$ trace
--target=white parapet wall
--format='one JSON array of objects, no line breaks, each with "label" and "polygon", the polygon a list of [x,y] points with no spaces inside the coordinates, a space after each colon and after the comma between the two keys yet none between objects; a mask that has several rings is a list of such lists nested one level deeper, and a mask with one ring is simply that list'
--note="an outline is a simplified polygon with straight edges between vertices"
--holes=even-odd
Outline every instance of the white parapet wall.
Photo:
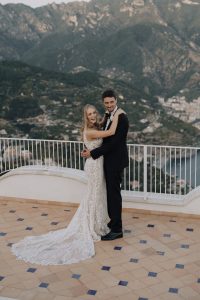
[{"label": "white parapet wall", "polygon": [[[41,201],[69,203],[73,203],[77,205],[87,193],[87,179],[84,171],[67,168],[36,166],[25,166],[27,167],[22,167],[12,170],[0,177],[0,198],[2,199],[6,198],[34,200]],[[195,215],[200,215],[200,187],[185,196],[177,195],[170,195],[154,194],[130,191],[122,191],[123,203],[123,208],[135,209],[155,212],[172,213],[181,213]]]},{"label": "white parapet wall", "polygon": [[41,200],[50,201],[66,202],[75,203],[79,203],[82,198],[86,193],[86,186],[87,180],[83,171],[67,168],[47,167],[37,166],[25,167],[21,167],[13,170],[0,177],[0,197],[11,197],[21,199]]}]

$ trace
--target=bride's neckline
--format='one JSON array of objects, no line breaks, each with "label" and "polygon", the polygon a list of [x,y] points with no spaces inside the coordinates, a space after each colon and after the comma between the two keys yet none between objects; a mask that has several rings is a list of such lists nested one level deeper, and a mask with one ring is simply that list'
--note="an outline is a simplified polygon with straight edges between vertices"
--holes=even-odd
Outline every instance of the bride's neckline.
[{"label": "bride's neckline", "polygon": [[100,140],[102,139],[100,138],[88,139],[86,135],[86,133],[88,129],[84,129],[83,133],[84,135],[84,139],[85,137],[86,141],[90,142]]}]

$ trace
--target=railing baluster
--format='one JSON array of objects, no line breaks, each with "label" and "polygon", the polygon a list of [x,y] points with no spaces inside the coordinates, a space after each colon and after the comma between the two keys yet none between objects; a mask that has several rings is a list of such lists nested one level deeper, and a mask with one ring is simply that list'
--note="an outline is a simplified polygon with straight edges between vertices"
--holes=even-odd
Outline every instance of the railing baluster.
[{"label": "railing baluster", "polygon": [[72,168],[73,167],[72,162],[72,152],[71,141],[70,144],[70,167]]},{"label": "railing baluster", "polygon": [[8,156],[8,169],[10,170],[11,169],[10,162],[10,144],[8,140],[8,144],[7,148],[8,152],[7,150]]},{"label": "railing baluster", "polygon": [[28,164],[30,167],[30,160],[31,156],[29,144],[29,139],[28,141],[28,148],[27,146],[28,150]]},{"label": "railing baluster", "polygon": [[81,169],[81,156],[80,143],[78,143],[78,157],[79,165],[79,169]]},{"label": "railing baluster", "polygon": [[144,189],[143,193],[144,191],[144,195],[146,198],[147,192],[147,146],[144,146],[143,149],[144,153],[142,154],[144,155],[143,162],[144,166],[143,183]]},{"label": "railing baluster", "polygon": [[138,148],[138,174],[139,188],[139,192],[141,187],[140,176],[140,145]]},{"label": "railing baluster", "polygon": [[124,168],[124,177],[123,175],[124,179],[124,184],[122,183],[123,188],[126,190],[126,170]]},{"label": "railing baluster", "polygon": [[[134,144],[133,149],[133,182],[136,182],[136,175],[135,171],[136,161],[136,154],[135,150],[136,146]],[[138,187],[136,188],[139,188],[139,180],[137,180],[138,182]]]},{"label": "railing baluster", "polygon": [[171,179],[172,175],[171,170],[171,147],[170,149],[170,194],[172,194],[171,185]]},{"label": "railing baluster", "polygon": [[14,157],[13,148],[14,150],[13,144],[13,140],[11,140],[11,148],[12,158],[11,156],[12,165],[11,169],[14,169]]},{"label": "railing baluster", "polygon": [[76,161],[76,143],[74,143],[74,167],[76,170],[76,164],[77,166]]},{"label": "railing baluster", "polygon": [[157,192],[156,180],[157,182],[156,178],[157,180],[157,153],[156,149],[157,149],[155,146],[154,150],[155,148],[155,187],[154,185],[155,193]]},{"label": "railing baluster", "polygon": [[195,189],[197,185],[196,186],[197,178],[197,149],[195,149]]},{"label": "railing baluster", "polygon": [[0,139],[0,156],[1,154],[0,159],[1,159],[0,162],[0,171],[2,174],[3,168],[3,152],[2,143]]},{"label": "railing baluster", "polygon": [[2,171],[6,171],[7,169],[7,164],[6,151],[6,140],[4,140],[4,170]]},{"label": "railing baluster", "polygon": [[22,151],[21,147],[22,149],[21,142],[20,140],[19,144],[19,148],[20,162],[20,168],[22,165]]},{"label": "railing baluster", "polygon": [[184,181],[185,179],[184,192],[184,196],[186,193],[187,184],[186,171],[186,163],[187,163],[186,159],[187,153],[185,148],[185,176]]},{"label": "railing baluster", "polygon": [[164,158],[165,163],[165,167],[163,168],[165,168],[164,173],[165,181],[164,185],[165,183],[165,195],[167,190],[167,185],[166,176],[167,178],[166,173],[167,172],[166,169],[167,164],[166,157],[166,148],[165,146],[164,151],[165,155],[164,153],[165,160]]},{"label": "railing baluster", "polygon": [[59,161],[59,146],[57,141],[57,166],[58,168],[60,164]]},{"label": "railing baluster", "polygon": [[131,171],[130,168],[131,168],[130,163],[131,163],[130,158],[130,146],[128,146],[129,160],[128,174],[129,181],[128,188],[129,192],[130,190],[130,179],[131,181],[130,172]]},{"label": "railing baluster", "polygon": [[179,194],[181,194],[181,190],[182,180],[182,172],[181,167],[182,163],[181,165],[182,161],[181,160],[182,156],[182,152],[180,147],[179,161],[180,164],[179,169],[180,176],[179,185]]},{"label": "railing baluster", "polygon": [[148,146],[150,147],[150,167],[149,165],[150,169],[150,193],[152,193],[153,183],[153,178],[152,174],[153,170],[152,165],[153,161],[152,163],[152,146]]},{"label": "railing baluster", "polygon": [[41,139],[39,142],[40,156],[39,155],[40,159],[40,164],[42,167],[43,161],[42,150]]},{"label": "railing baluster", "polygon": [[189,176],[190,180],[190,190],[192,190],[192,149],[190,149],[190,178]]},{"label": "railing baluster", "polygon": [[160,192],[161,194],[162,181],[161,177],[162,165],[162,158],[161,154],[162,156],[161,150],[161,146],[160,149]]},{"label": "railing baluster", "polygon": [[177,185],[177,171],[176,166],[177,168],[177,160],[176,156],[177,150],[175,147],[175,170],[174,174],[175,172],[174,177],[175,175],[174,180],[174,193],[176,194],[177,193],[176,189]]}]

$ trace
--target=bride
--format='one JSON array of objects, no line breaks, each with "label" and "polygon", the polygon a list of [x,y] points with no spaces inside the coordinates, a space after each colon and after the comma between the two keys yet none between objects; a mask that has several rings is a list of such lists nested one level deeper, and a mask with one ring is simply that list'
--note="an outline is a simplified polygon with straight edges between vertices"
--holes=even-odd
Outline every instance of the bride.
[{"label": "bride", "polygon": [[[12,246],[12,251],[18,258],[27,262],[45,265],[56,265],[76,263],[94,256],[95,252],[94,246],[94,242],[100,240],[102,235],[106,234],[110,231],[107,225],[109,219],[107,211],[106,190],[103,168],[103,155],[101,157],[95,160],[88,158],[85,164],[85,171],[88,179],[87,188],[87,193],[69,224],[67,228],[62,229],[38,236],[30,236],[25,238]],[[86,147],[90,150],[94,149],[100,146],[102,142],[102,138],[114,135],[116,130],[119,114],[123,112],[121,109],[118,109],[114,116],[110,129],[105,131],[101,131],[100,128],[105,119],[98,123],[98,114],[96,108],[92,105],[87,104],[84,108],[83,123],[83,140]]]}]

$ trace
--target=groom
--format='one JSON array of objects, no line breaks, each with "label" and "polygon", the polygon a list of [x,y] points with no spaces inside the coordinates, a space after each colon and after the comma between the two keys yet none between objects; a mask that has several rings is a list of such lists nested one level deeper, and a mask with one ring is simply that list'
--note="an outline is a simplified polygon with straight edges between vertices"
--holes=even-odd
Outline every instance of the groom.
[{"label": "groom", "polygon": [[[83,153],[84,158],[90,156],[94,159],[96,159],[103,155],[104,157],[104,169],[106,182],[107,194],[107,200],[108,214],[110,218],[110,222],[108,223],[108,227],[112,230],[106,235],[101,237],[101,240],[112,240],[123,237],[122,226],[122,207],[121,186],[123,169],[128,166],[128,152],[126,142],[127,134],[129,125],[127,115],[122,113],[118,118],[118,123],[115,135],[108,137],[103,139],[103,142],[101,146],[91,151],[87,150]],[[103,129],[106,130],[110,128],[112,121],[114,115],[118,108],[116,95],[114,91],[109,89],[105,91],[102,95],[102,100],[105,108],[107,112]]]}]

